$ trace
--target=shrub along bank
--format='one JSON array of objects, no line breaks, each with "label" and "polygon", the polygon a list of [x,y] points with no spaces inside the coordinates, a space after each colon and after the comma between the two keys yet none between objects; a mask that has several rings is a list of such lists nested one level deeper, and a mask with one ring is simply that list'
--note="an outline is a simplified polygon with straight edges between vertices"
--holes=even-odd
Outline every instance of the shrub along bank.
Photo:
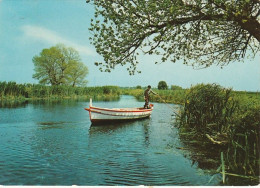
[{"label": "shrub along bank", "polygon": [[[162,99],[166,102],[169,103],[180,104],[184,104],[185,100],[185,98],[184,98],[186,90],[184,89],[169,90],[165,90],[151,89],[159,95],[159,96],[151,94],[150,95],[151,99],[149,100],[152,102],[163,102]],[[125,89],[121,89],[121,93],[125,95],[130,95],[134,96],[137,100],[142,101],[144,101],[144,89],[135,89],[127,88],[129,89],[123,88]]]},{"label": "shrub along bank", "polygon": [[[255,185],[259,183],[259,139],[260,111],[259,96],[256,94],[247,94],[243,92],[234,92],[230,89],[227,89],[215,84],[199,84],[187,90],[185,97],[185,102],[180,117],[177,121],[180,129],[180,134],[184,135],[188,132],[192,132],[192,134],[186,134],[187,139],[196,140],[196,139],[203,140],[204,144],[200,146],[205,149],[214,148],[220,159],[220,153],[223,152],[222,166],[224,163],[225,169],[224,174],[228,176],[229,185],[230,184],[238,185],[243,184]],[[237,181],[237,178],[244,179],[246,181]]]},{"label": "shrub along bank", "polygon": [[73,98],[77,98],[81,97],[86,98],[103,99],[102,98],[106,99],[110,99],[117,98],[120,96],[120,92],[119,87],[115,86],[90,87],[76,87],[61,85],[63,86],[47,86],[36,84],[18,84],[15,82],[0,82],[0,100],[15,100],[19,99],[23,100],[28,99],[52,99]]}]

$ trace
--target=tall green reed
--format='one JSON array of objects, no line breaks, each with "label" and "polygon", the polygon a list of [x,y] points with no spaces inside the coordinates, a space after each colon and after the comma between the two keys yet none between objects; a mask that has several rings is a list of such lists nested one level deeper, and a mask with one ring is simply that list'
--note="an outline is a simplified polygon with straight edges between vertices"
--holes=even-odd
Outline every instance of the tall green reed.
[{"label": "tall green reed", "polygon": [[[178,121],[181,133],[187,131],[193,131],[194,135],[193,139],[199,138],[204,138],[206,144],[202,146],[215,148],[216,153],[223,152],[224,154],[221,161],[225,161],[227,181],[231,182],[236,185],[237,178],[242,178],[246,179],[250,186],[259,183],[259,141],[260,109],[258,93],[249,93],[248,95],[244,92],[234,92],[230,89],[227,89],[215,84],[199,84],[189,89],[186,94],[185,103],[181,113],[181,117]],[[227,143],[225,147],[215,144],[219,142],[212,143],[205,135],[211,135],[211,138],[217,139],[222,138]],[[232,182],[232,178],[236,180]]]}]

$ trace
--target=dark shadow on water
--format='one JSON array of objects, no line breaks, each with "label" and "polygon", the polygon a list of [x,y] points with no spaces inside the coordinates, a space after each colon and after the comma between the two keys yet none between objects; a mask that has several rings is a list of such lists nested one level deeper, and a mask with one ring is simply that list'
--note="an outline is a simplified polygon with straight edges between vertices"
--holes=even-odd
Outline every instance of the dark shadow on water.
[{"label": "dark shadow on water", "polygon": [[24,101],[25,100],[19,101],[20,100],[16,100],[12,101],[0,101],[0,108],[11,108],[9,109],[14,108],[23,108],[27,107],[27,106],[29,103],[30,102],[26,100]]},{"label": "dark shadow on water", "polygon": [[39,122],[38,125],[57,125],[67,123],[65,122]]},{"label": "dark shadow on water", "polygon": [[114,131],[118,129],[126,128],[126,127],[135,125],[139,124],[143,124],[148,122],[149,124],[150,118],[145,118],[143,119],[136,120],[122,121],[114,121],[102,123],[95,124],[91,124],[89,131],[89,134],[102,133],[108,133],[112,131]]},{"label": "dark shadow on water", "polygon": [[146,118],[137,119],[121,120],[111,120],[103,122],[104,121],[100,122],[96,122],[91,124],[91,126],[100,126],[115,125],[126,124],[128,123],[141,121],[147,119],[149,119],[149,117],[144,117]]},{"label": "dark shadow on water", "polygon": [[39,129],[45,130],[50,129],[62,129],[70,127],[74,127],[75,125],[74,126],[73,122],[64,122],[60,121],[62,122],[38,122],[37,124]]}]

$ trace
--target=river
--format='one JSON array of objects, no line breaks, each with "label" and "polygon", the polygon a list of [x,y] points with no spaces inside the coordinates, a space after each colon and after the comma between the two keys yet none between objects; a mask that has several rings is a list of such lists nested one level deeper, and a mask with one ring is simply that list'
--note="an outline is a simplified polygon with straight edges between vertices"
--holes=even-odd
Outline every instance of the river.
[{"label": "river", "polygon": [[[186,186],[193,185],[219,185],[219,180],[214,178],[206,171],[199,168],[197,164],[190,160],[179,148],[184,147],[178,136],[178,129],[174,127],[174,118],[170,109],[164,104],[158,103],[154,103],[154,109],[151,118],[130,122],[107,124],[96,126],[91,125],[88,112],[83,109],[89,105],[87,101],[64,100],[62,101],[48,101],[28,102],[24,104],[12,106],[1,106],[0,112],[0,185],[100,185],[155,185]],[[101,101],[93,101],[93,106],[106,107],[136,107],[143,106],[143,102],[138,102],[133,96],[121,96],[120,100],[107,102]],[[177,108],[176,104],[171,107]]]}]

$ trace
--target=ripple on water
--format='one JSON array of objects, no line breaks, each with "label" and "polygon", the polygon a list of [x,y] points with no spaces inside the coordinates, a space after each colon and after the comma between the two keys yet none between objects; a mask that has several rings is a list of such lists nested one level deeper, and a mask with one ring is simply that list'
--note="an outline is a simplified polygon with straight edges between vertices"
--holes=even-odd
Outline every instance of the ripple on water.
[{"label": "ripple on water", "polygon": [[[1,153],[0,160],[0,184],[5,185],[116,185],[205,185],[211,178],[204,174],[198,175],[198,171],[196,165],[192,166],[190,161],[181,154],[174,148],[181,147],[178,137],[177,130],[171,125],[172,118],[170,113],[163,104],[155,104],[155,108],[151,119],[124,123],[96,126],[91,126],[88,115],[83,108],[89,104],[75,101],[75,103],[65,104],[61,103],[53,104],[44,103],[35,105],[30,104],[23,109],[12,109],[10,115],[5,109],[5,115],[4,122],[0,122],[0,149]],[[110,103],[99,102],[98,105],[103,106],[109,105],[115,107],[124,104],[124,96],[120,102],[108,102]],[[126,101],[133,106],[142,106],[143,104],[130,97]],[[22,118],[14,120],[13,117]]]}]

